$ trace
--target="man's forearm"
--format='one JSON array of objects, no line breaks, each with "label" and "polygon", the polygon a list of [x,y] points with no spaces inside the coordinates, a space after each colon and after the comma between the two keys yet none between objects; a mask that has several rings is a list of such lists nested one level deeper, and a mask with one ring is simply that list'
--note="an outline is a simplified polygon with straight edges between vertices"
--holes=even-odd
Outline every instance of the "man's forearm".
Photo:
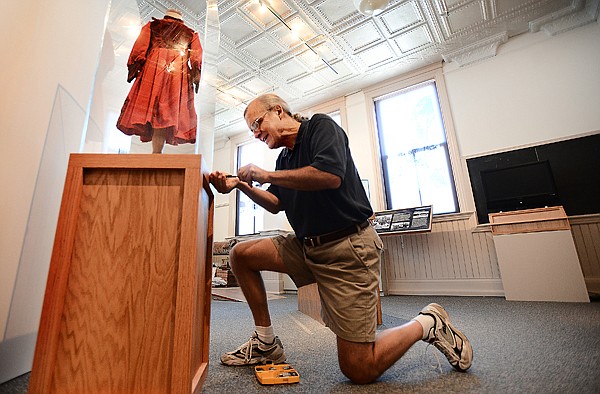
[{"label": "man's forearm", "polygon": [[286,188],[305,191],[312,191],[338,188],[341,184],[341,178],[334,174],[319,170],[312,166],[308,166],[297,169],[289,170],[284,170],[268,172],[267,183],[271,183]]},{"label": "man's forearm", "polygon": [[271,213],[275,214],[281,211],[281,207],[279,199],[271,193],[261,189],[257,187],[250,187],[246,182],[240,182],[236,188],[245,194],[256,203]]}]

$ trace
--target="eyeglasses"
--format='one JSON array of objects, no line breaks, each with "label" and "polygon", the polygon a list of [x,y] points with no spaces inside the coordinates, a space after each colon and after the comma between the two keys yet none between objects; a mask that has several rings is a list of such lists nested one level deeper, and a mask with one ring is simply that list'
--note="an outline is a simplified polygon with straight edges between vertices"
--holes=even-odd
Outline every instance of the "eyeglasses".
[{"label": "eyeglasses", "polygon": [[274,108],[270,108],[260,117],[254,120],[250,125],[250,132],[253,134],[257,131],[261,124],[263,120],[267,113],[268,113]]}]

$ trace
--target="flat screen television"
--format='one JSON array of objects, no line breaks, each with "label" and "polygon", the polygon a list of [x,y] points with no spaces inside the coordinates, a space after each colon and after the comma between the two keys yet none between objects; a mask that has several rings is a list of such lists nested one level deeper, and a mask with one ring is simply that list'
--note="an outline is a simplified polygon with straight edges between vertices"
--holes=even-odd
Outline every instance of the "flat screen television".
[{"label": "flat screen television", "polygon": [[487,170],[481,171],[481,178],[486,199],[488,213],[504,211],[510,211],[560,205],[560,201],[549,161],[546,160]]}]

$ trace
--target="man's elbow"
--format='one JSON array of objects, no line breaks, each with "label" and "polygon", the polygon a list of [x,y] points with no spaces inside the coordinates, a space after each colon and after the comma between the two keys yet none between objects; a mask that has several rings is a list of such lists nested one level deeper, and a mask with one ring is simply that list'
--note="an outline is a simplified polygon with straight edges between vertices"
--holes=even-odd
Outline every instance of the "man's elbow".
[{"label": "man's elbow", "polygon": [[265,207],[265,208],[269,213],[273,214],[277,214],[282,211],[282,207],[281,204],[275,204],[268,207]]},{"label": "man's elbow", "polygon": [[342,178],[336,175],[333,175],[328,182],[328,185],[330,189],[337,189],[341,186],[342,182]]}]

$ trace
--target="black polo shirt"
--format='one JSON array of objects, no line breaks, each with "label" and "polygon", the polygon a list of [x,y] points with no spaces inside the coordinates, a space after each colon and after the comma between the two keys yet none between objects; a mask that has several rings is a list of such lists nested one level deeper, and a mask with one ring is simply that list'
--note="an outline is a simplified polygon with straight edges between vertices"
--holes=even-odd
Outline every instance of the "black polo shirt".
[{"label": "black polo shirt", "polygon": [[341,186],[335,189],[316,191],[302,191],[271,185],[267,190],[278,197],[282,204],[288,219],[298,238],[325,234],[364,222],[371,216],[373,212],[350,153],[348,139],[343,129],[329,116],[322,114],[316,114],[308,121],[302,121],[293,150],[283,149],[277,158],[276,170],[295,169],[310,166],[339,176],[342,180]]}]

